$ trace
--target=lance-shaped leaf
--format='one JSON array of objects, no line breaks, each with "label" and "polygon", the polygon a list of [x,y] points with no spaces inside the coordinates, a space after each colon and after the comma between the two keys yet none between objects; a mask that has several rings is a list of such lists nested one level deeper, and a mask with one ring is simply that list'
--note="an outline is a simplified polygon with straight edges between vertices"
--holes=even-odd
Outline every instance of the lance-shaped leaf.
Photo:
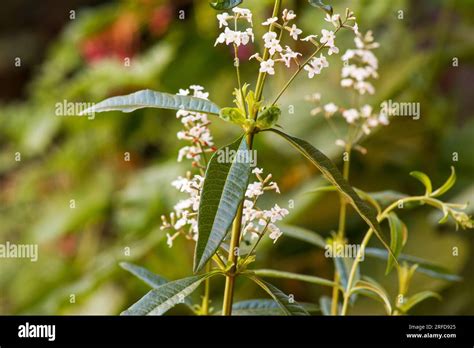
[{"label": "lance-shaped leaf", "polygon": [[186,297],[190,295],[204,280],[220,273],[219,271],[215,271],[206,274],[189,277],[166,283],[154,289],[149,292],[137,302],[128,309],[121,314],[123,315],[162,315],[177,304],[186,302]]},{"label": "lance-shaped leaf", "polygon": [[310,244],[317,246],[321,248],[325,248],[326,243],[324,238],[320,235],[315,232],[308,230],[298,226],[283,224],[278,224],[279,227],[284,237],[286,236],[292,238],[309,243]]},{"label": "lance-shaped leaf", "polygon": [[289,272],[267,269],[256,269],[249,272],[261,277],[277,278],[297,280],[310,283],[326,286],[333,287],[338,285],[330,280],[314,276],[300,274]]},{"label": "lance-shaped leaf", "polygon": [[333,10],[332,6],[324,4],[322,1],[323,0],[308,0],[311,5],[322,9],[330,15],[332,16],[333,12]]},{"label": "lance-shaped leaf", "polygon": [[328,157],[304,140],[291,136],[277,129],[269,129],[263,131],[270,131],[279,135],[289,142],[294,147],[314,165],[318,168],[328,181],[338,189],[366,222],[371,227],[386,249],[391,253],[390,247],[387,244],[382,237],[380,225],[377,220],[376,213],[374,209],[363,201],[355,191],[343,177],[341,173]]},{"label": "lance-shaped leaf", "polygon": [[158,275],[157,275],[143,267],[135,265],[131,263],[125,262],[120,262],[120,266],[153,288],[156,288],[168,282],[168,280]]},{"label": "lance-shaped leaf", "polygon": [[248,180],[250,173],[250,155],[245,137],[241,137],[233,143],[218,150],[212,157],[208,166],[202,191],[198,215],[198,227],[199,233],[195,251],[194,266],[194,272],[199,271],[213,255],[219,247],[225,237],[230,226],[236,215],[239,206],[243,199],[248,184]]},{"label": "lance-shaped leaf", "polygon": [[425,187],[425,195],[428,196],[432,193],[432,184],[430,179],[425,173],[418,171],[413,171],[409,174],[413,177],[419,180]]},{"label": "lance-shaped leaf", "polygon": [[309,315],[309,313],[298,303],[293,299],[289,297],[275,286],[257,277],[248,274],[244,274],[249,278],[257,284],[270,295],[273,299],[280,307],[284,311],[285,315],[291,315],[298,316]]},{"label": "lance-shaped leaf", "polygon": [[442,195],[446,192],[451,189],[451,187],[455,184],[456,180],[456,174],[455,169],[452,165],[451,170],[451,174],[449,178],[447,180],[441,187],[434,191],[431,195],[433,197],[437,197]]},{"label": "lance-shaped leaf", "polygon": [[[341,285],[344,291],[351,290],[347,288],[349,280],[350,274],[351,269],[354,261],[354,259],[347,257],[335,256],[337,257],[333,257],[335,267],[339,275]],[[357,266],[355,276],[353,282],[357,282],[360,278],[360,268]],[[357,298],[357,294],[351,295],[349,300],[352,305],[356,302]]]},{"label": "lance-shaped leaf", "polygon": [[[269,299],[254,299],[252,300],[247,300],[238,302],[233,304],[232,309],[232,315],[257,316],[278,316],[287,314],[281,308],[279,304],[273,300]],[[299,303],[303,308],[310,313],[315,313],[319,311],[319,307],[313,304],[307,303]]]},{"label": "lance-shaped leaf", "polygon": [[80,115],[84,115],[108,111],[114,111],[131,112],[143,108],[153,108],[177,110],[184,110],[210,114],[219,114],[220,108],[211,101],[191,96],[177,95],[147,90],[142,90],[128,95],[112,97],[104,100],[85,110]]},{"label": "lance-shaped leaf", "polygon": [[[416,264],[418,265],[416,271],[427,275],[431,277],[445,280],[450,281],[460,281],[463,279],[461,277],[451,272],[447,269],[443,267],[430,262],[424,259],[410,255],[402,254],[398,256],[398,261],[405,261],[411,265]],[[370,257],[374,257],[380,259],[387,260],[388,256],[387,251],[382,249],[376,248],[365,248],[365,255]]]},{"label": "lance-shaped leaf", "polygon": [[399,306],[399,308],[403,313],[407,313],[411,308],[423,301],[429,298],[435,298],[439,300],[441,300],[441,296],[438,294],[434,292],[430,291],[424,291],[419,293],[418,293],[409,297],[408,299],[403,305]]},{"label": "lance-shaped leaf", "polygon": [[244,1],[242,0],[214,0],[210,1],[210,6],[217,10],[228,10],[239,5]]},{"label": "lance-shaped leaf", "polygon": [[[390,232],[391,238],[390,243],[390,247],[394,256],[398,258],[406,242],[407,238],[407,228],[405,224],[400,220],[396,214],[392,212],[388,215],[388,219],[390,228]],[[390,272],[395,264],[393,258],[388,258],[387,263],[386,274],[390,273]]]},{"label": "lance-shaped leaf", "polygon": [[359,280],[351,290],[351,294],[359,293],[373,298],[382,302],[388,315],[391,315],[392,311],[392,307],[387,293],[380,285],[368,279],[366,280]]}]

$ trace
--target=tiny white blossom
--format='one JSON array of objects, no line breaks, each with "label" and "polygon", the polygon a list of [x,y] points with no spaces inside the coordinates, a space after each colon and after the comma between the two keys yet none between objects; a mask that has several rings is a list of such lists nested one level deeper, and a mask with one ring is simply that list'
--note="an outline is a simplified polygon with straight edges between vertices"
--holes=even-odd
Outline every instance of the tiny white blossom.
[{"label": "tiny white blossom", "polygon": [[231,16],[226,12],[225,12],[221,14],[216,15],[219,22],[219,28],[222,28],[224,26],[228,26],[228,20],[233,18],[233,16]]},{"label": "tiny white blossom", "polygon": [[274,60],[270,59],[261,62],[259,71],[263,73],[268,73],[269,75],[273,75],[275,74],[274,65]]},{"label": "tiny white blossom", "polygon": [[259,182],[255,182],[253,183],[248,185],[245,195],[246,197],[251,198],[257,197],[263,194],[262,185],[263,184]]},{"label": "tiny white blossom", "polygon": [[332,23],[337,28],[340,17],[340,15],[339,14],[335,14],[331,16],[332,15],[326,14],[325,21]]},{"label": "tiny white blossom", "polygon": [[324,110],[328,116],[331,116],[339,110],[338,106],[333,103],[329,103],[324,106]]},{"label": "tiny white blossom", "polygon": [[267,26],[271,25],[271,24],[276,22],[278,21],[278,17],[270,17],[272,18],[268,18],[264,23],[263,21],[262,25]]},{"label": "tiny white blossom", "polygon": [[297,28],[295,24],[294,23],[290,29],[289,27],[289,33],[291,37],[295,40],[298,40],[298,36],[303,33],[301,29]]},{"label": "tiny white blossom", "polygon": [[261,168],[254,168],[252,171],[253,174],[261,174],[263,173],[263,169]]},{"label": "tiny white blossom", "polygon": [[283,20],[286,22],[290,21],[296,18],[296,14],[291,10],[284,9],[282,15]]},{"label": "tiny white blossom", "polygon": [[355,109],[348,109],[343,112],[342,115],[346,120],[348,123],[352,123],[359,118],[359,112]]},{"label": "tiny white blossom", "polygon": [[283,234],[279,228],[273,224],[269,224],[268,227],[269,232],[270,230],[269,238],[273,240],[273,243],[277,243],[276,242],[282,235]]}]

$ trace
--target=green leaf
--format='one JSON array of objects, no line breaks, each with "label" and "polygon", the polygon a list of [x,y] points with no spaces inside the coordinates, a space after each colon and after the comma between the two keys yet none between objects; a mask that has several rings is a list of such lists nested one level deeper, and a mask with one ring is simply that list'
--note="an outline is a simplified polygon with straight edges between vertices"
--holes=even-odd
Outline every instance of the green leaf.
[{"label": "green leaf", "polygon": [[227,107],[221,109],[219,114],[220,118],[228,122],[235,123],[233,124],[241,125],[245,124],[246,120],[247,120],[245,116],[241,111],[240,109],[236,108]]},{"label": "green leaf", "polygon": [[260,130],[269,128],[273,126],[277,123],[279,118],[281,115],[281,111],[279,107],[275,106],[271,106],[267,108],[265,108],[258,116],[256,125]]},{"label": "green leaf", "polygon": [[432,184],[430,178],[425,174],[421,172],[417,171],[413,171],[409,174],[412,176],[417,179],[424,185],[426,190],[425,195],[428,196],[432,193]]},{"label": "green leaf", "polygon": [[407,313],[408,311],[419,303],[424,301],[430,298],[435,298],[439,300],[441,300],[441,296],[435,292],[431,291],[423,291],[409,297],[404,304],[398,307],[403,313]]},{"label": "green leaf", "polygon": [[[400,254],[407,239],[407,229],[405,224],[400,220],[396,214],[392,212],[387,217],[389,222],[391,239],[390,242],[390,247],[394,256],[398,258]],[[395,264],[393,258],[389,258],[387,261],[386,274],[389,274]]]},{"label": "green leaf", "polygon": [[[363,199],[369,203],[375,208],[376,208],[378,215],[382,212],[381,206],[378,204],[377,200],[373,198],[371,193],[368,193],[364,191],[357,188],[353,187],[354,191]],[[322,186],[308,192],[309,193],[330,192],[337,192],[338,190],[335,186],[331,185],[327,186]]]},{"label": "green leaf", "polygon": [[280,307],[284,311],[285,315],[310,315],[301,305],[285,294],[275,286],[256,277],[251,275],[246,274],[246,276],[252,280],[257,284],[270,295],[273,299]]},{"label": "green leaf", "polygon": [[319,277],[300,274],[282,271],[267,269],[257,269],[250,272],[258,276],[263,277],[276,278],[291,279],[315,284],[332,287],[336,285],[333,281]]},{"label": "green leaf", "polygon": [[215,104],[210,101],[200,98],[190,96],[176,95],[148,90],[142,90],[128,95],[112,97],[104,100],[85,110],[80,114],[82,115],[108,111],[120,111],[128,113],[143,108],[153,108],[177,110],[184,110],[210,114],[214,114],[218,115],[220,108]]},{"label": "green leaf", "polygon": [[166,283],[154,289],[149,292],[137,302],[128,309],[121,314],[123,315],[162,315],[177,304],[180,303],[185,303],[185,299],[206,279],[220,273],[220,271],[215,271],[206,274],[184,278],[182,279]]},{"label": "green leaf", "polygon": [[283,234],[284,238],[286,236],[292,238],[309,243],[310,244],[317,246],[321,248],[325,248],[326,243],[324,238],[315,232],[297,226],[284,224],[279,224],[278,226]]},{"label": "green leaf", "polygon": [[233,143],[218,150],[212,157],[207,168],[202,192],[198,215],[198,227],[199,233],[195,251],[194,264],[194,272],[198,272],[214,254],[225,237],[236,215],[238,207],[243,199],[248,184],[248,180],[250,173],[250,161],[248,147],[245,137],[241,137]]},{"label": "green leaf", "polygon": [[153,288],[156,288],[168,282],[169,281],[162,277],[151,272],[145,268],[126,262],[120,262],[120,266]]},{"label": "green leaf", "polygon": [[332,6],[328,5],[326,5],[321,1],[323,0],[308,0],[309,3],[313,6],[322,9],[330,15],[332,16],[333,14],[333,10]]},{"label": "green leaf", "polygon": [[431,195],[433,197],[437,197],[442,195],[452,188],[456,181],[456,174],[455,169],[452,165],[451,168],[451,174],[449,178],[447,180],[441,187],[434,191]]},{"label": "green leaf", "polygon": [[[392,311],[392,307],[390,301],[386,292],[379,284],[365,280],[359,280],[352,289],[350,293],[359,293],[366,296],[372,297],[383,302],[385,309],[388,315],[391,315]],[[375,297],[369,295],[374,293]]]},{"label": "green leaf", "polygon": [[306,141],[289,135],[276,129],[268,129],[267,131],[273,132],[279,135],[285,139],[309,160],[312,164],[316,166],[331,184],[338,188],[339,191],[346,197],[349,202],[372,229],[387,250],[391,252],[389,247],[382,237],[380,225],[377,220],[375,210],[363,201],[345,179],[329,158]]},{"label": "green leaf", "polygon": [[239,5],[244,1],[242,0],[213,0],[210,2],[210,6],[217,10],[228,10]]},{"label": "green leaf", "polygon": [[[412,265],[414,264],[418,264],[416,271],[427,275],[434,278],[441,279],[449,281],[460,281],[463,279],[461,277],[451,272],[445,268],[418,257],[413,256],[404,254],[400,254],[398,257],[398,261],[404,261]],[[365,248],[365,255],[370,257],[374,257],[380,259],[387,260],[388,256],[387,251],[382,249],[376,248]]]},{"label": "green leaf", "polygon": [[[247,300],[238,302],[233,304],[232,309],[232,315],[256,316],[260,316],[267,315],[274,316],[285,315],[286,312],[282,310],[279,304],[273,300],[269,299],[255,299],[251,300]],[[307,303],[299,303],[303,308],[310,313],[315,313],[319,311],[319,307],[313,304]]]},{"label": "green leaf", "polygon": [[419,293],[418,293],[408,298],[408,299],[403,305],[399,306],[399,308],[403,313],[407,313],[411,308],[423,301],[429,298],[435,298],[439,300],[441,300],[441,296],[438,294],[434,292],[430,291],[424,291]]}]

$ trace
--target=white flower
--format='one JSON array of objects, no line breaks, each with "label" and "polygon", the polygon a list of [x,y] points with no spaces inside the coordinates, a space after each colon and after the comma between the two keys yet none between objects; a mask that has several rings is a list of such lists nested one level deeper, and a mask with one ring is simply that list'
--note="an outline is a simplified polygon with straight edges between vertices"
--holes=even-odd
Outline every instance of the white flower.
[{"label": "white flower", "polygon": [[276,22],[278,21],[278,17],[270,17],[272,18],[268,18],[264,23],[263,21],[262,25],[267,26],[271,25],[271,24]]},{"label": "white flower", "polygon": [[301,53],[295,52],[288,46],[286,46],[285,49],[284,53],[283,53],[280,55],[284,62],[287,67],[290,67],[291,64],[291,60],[296,60],[298,56],[301,56]]},{"label": "white flower", "polygon": [[341,82],[341,86],[344,87],[349,87],[353,85],[354,81],[351,79],[342,79]]},{"label": "white flower", "polygon": [[289,32],[291,37],[295,40],[298,40],[298,36],[302,33],[302,30],[298,28],[297,28],[295,24],[294,23],[290,29],[289,27]]},{"label": "white flower", "polygon": [[328,43],[328,46],[333,46],[335,38],[334,32],[333,31],[329,31],[325,29],[322,29],[322,36],[320,40],[321,43],[324,44]]},{"label": "white flower", "polygon": [[263,169],[261,168],[254,168],[252,171],[253,174],[261,174],[263,173]]},{"label": "white flower", "polygon": [[247,28],[245,32],[231,30],[227,26],[222,34],[220,34],[215,43],[215,46],[220,43],[221,44],[225,42],[226,45],[235,44],[236,46],[247,45],[251,38],[253,42],[254,36],[252,28]]},{"label": "white flower", "polygon": [[270,32],[266,32],[262,37],[264,40],[265,44],[270,43],[272,41],[277,39],[277,34],[276,32],[268,31]]},{"label": "white flower", "polygon": [[228,26],[228,24],[227,20],[234,18],[232,17],[234,16],[230,16],[227,12],[225,12],[221,14],[216,15],[219,22],[219,28],[222,28],[224,26]]},{"label": "white flower", "polygon": [[339,52],[339,48],[334,45],[330,46],[329,47],[328,54],[331,55],[334,53],[334,54],[338,54]]},{"label": "white flower", "polygon": [[269,238],[273,240],[273,243],[277,243],[276,242],[282,235],[283,234],[279,228],[273,224],[269,224],[267,228],[270,231]]},{"label": "white flower", "polygon": [[329,64],[326,58],[321,54],[319,58],[313,58],[310,63],[310,64],[305,66],[304,69],[308,71],[308,77],[312,79],[315,75],[320,74],[322,69],[329,66]]},{"label": "white flower", "polygon": [[260,67],[259,71],[263,73],[268,73],[269,75],[273,75],[275,74],[274,65],[274,60],[270,59],[266,60],[268,61],[263,61],[260,63]]},{"label": "white flower", "polygon": [[296,18],[296,14],[291,10],[284,9],[282,15],[283,20],[286,22],[290,21]]},{"label": "white flower", "polygon": [[269,210],[264,211],[264,216],[269,219],[273,224],[274,222],[282,220],[285,216],[289,214],[289,210],[282,208],[280,208],[276,203],[275,206]]},{"label": "white flower", "polygon": [[262,195],[263,194],[262,183],[258,182],[254,182],[254,183],[248,185],[245,195],[246,197],[251,198],[257,197]]},{"label": "white flower", "polygon": [[329,103],[324,106],[324,110],[328,116],[331,116],[339,110],[338,106],[337,106],[333,103]]},{"label": "white flower", "polygon": [[326,14],[325,21],[332,23],[337,28],[340,17],[340,15],[339,14],[335,14],[331,16],[332,15]]},{"label": "white flower", "polygon": [[252,23],[252,12],[248,9],[241,8],[237,7],[235,7],[231,10],[240,18],[245,18],[251,25]]},{"label": "white flower", "polygon": [[342,115],[346,120],[348,123],[352,123],[360,117],[359,112],[355,109],[348,109],[343,112]]}]

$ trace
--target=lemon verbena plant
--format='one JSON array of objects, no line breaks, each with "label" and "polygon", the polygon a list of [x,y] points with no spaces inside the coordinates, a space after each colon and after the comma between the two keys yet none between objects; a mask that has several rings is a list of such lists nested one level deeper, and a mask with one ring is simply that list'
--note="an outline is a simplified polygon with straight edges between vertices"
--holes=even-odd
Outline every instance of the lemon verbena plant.
[{"label": "lemon verbena plant", "polygon": [[[445,203],[437,198],[451,188],[455,180],[455,170],[444,185],[434,191],[429,177],[419,171],[411,173],[427,187],[425,194],[418,196],[396,195],[384,193],[368,193],[349,185],[350,153],[354,150],[366,152],[359,142],[378,126],[388,124],[388,115],[375,113],[371,105],[354,105],[343,108],[331,103],[321,104],[321,94],[313,94],[309,99],[317,104],[312,114],[322,113],[332,127],[333,118],[340,116],[348,123],[347,134],[339,134],[335,126],[337,144],[343,146],[346,156],[341,173],[331,160],[308,142],[288,134],[277,125],[280,114],[279,99],[291,86],[298,74],[306,74],[311,80],[329,66],[329,56],[339,55],[335,37],[343,30],[354,36],[356,48],[347,50],[342,58],[345,62],[342,73],[341,87],[350,89],[359,96],[376,92],[369,79],[377,78],[378,61],[372,50],[378,47],[371,32],[363,35],[359,30],[354,13],[348,8],[343,15],[334,13],[332,8],[318,0],[308,0],[311,4],[324,10],[328,29],[306,35],[296,26],[296,13],[283,7],[282,0],[275,0],[272,16],[260,23],[268,29],[259,42],[253,33],[254,19],[251,10],[240,7],[242,0],[213,0],[210,5],[221,12],[216,16],[221,31],[214,45],[229,45],[235,54],[236,87],[233,93],[233,105],[221,108],[209,100],[209,95],[202,86],[194,85],[175,94],[144,90],[128,95],[108,98],[83,113],[118,110],[128,112],[147,107],[176,110],[176,116],[184,127],[176,136],[186,144],[179,150],[178,161],[190,161],[189,171],[172,182],[173,186],[188,197],[176,203],[171,213],[162,216],[162,228],[167,238],[167,243],[171,248],[176,238],[183,237],[195,244],[194,275],[183,279],[169,281],[137,265],[122,262],[123,267],[154,288],[123,313],[131,315],[163,314],[178,303],[186,305],[197,314],[268,314],[309,315],[317,305],[297,302],[263,278],[288,278],[332,288],[332,298],[321,297],[320,306],[324,314],[347,314],[349,304],[353,304],[358,294],[375,297],[383,303],[388,315],[406,313],[414,305],[435,293],[425,292],[408,296],[410,280],[416,270],[448,280],[457,280],[456,276],[429,262],[401,253],[407,238],[407,229],[396,213],[397,209],[415,202],[434,206],[444,213],[443,222],[450,217],[463,227],[472,227],[472,220],[462,211],[463,205]],[[331,185],[316,190],[335,191],[340,195],[340,210],[339,229],[330,239],[325,240],[314,233],[298,228],[283,229],[280,222],[289,214],[289,210],[278,205],[262,206],[260,197],[270,190],[280,194],[279,186],[271,174],[256,166],[253,146],[254,138],[263,133],[270,133],[283,139],[317,168]],[[335,274],[333,279],[266,269],[252,269],[256,251],[263,238],[270,238],[274,243],[287,231],[288,236],[312,243],[319,247],[334,251]],[[365,255],[387,260],[387,274],[396,266],[399,276],[399,296],[393,301],[376,281],[360,275],[359,264]],[[346,209],[350,204],[367,224],[367,232],[355,257],[336,256],[336,250],[348,244],[345,234]],[[241,135],[225,146],[216,147],[210,129],[210,117],[218,117],[241,128]],[[257,63],[258,69],[255,85],[240,80],[239,48],[254,42],[259,43],[262,51],[251,56],[249,64]],[[250,300],[234,303],[234,285],[236,277],[243,277],[255,283],[268,293],[270,299]],[[275,96],[263,96],[264,85],[275,72],[276,65],[286,66],[293,73]],[[225,276],[222,309],[210,308],[211,278]],[[312,53],[306,57],[291,46],[301,40],[312,48]],[[202,303],[193,304],[188,296],[201,285],[203,289]],[[382,248],[365,248],[372,236],[377,236]],[[390,224],[390,239],[384,237],[380,224],[386,221]]]}]

